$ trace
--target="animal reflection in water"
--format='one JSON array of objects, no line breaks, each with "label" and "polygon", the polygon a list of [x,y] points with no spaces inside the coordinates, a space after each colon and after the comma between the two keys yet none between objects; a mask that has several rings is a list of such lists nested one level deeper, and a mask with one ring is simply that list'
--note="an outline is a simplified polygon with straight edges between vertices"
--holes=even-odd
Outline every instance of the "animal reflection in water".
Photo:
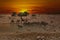
[{"label": "animal reflection in water", "polygon": [[[24,27],[22,26],[29,21],[22,18],[21,20],[17,20],[16,22],[16,26],[17,25],[19,29]],[[15,23],[15,21],[13,20],[11,20],[11,23]]]},{"label": "animal reflection in water", "polygon": [[23,21],[17,20],[16,24],[17,23],[18,28],[22,28],[23,27],[23,23],[22,22],[26,21],[24,19],[20,19]]},{"label": "animal reflection in water", "polygon": [[[48,23],[44,21],[38,22],[31,22],[33,23],[29,22],[27,21],[29,20],[25,19],[22,18],[21,20],[17,20],[16,22],[16,26],[17,25],[19,29],[22,28],[24,28],[22,27],[28,25],[26,26],[30,26],[34,25],[32,26],[39,25],[41,26],[39,27],[43,26],[45,27],[50,24],[48,24]],[[11,20],[11,23],[14,23],[14,20]]]}]

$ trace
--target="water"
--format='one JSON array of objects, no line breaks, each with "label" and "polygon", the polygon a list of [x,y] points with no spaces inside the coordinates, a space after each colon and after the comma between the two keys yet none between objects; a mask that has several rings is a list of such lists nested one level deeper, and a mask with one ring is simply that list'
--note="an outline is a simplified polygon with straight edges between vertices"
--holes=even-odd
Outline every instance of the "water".
[{"label": "water", "polygon": [[[42,15],[36,15],[36,17],[33,17],[30,15],[26,17],[23,17],[23,19],[27,18],[30,23],[36,22],[40,22],[38,23],[34,24],[36,23],[32,24],[28,24],[21,26],[23,27],[18,27],[18,24],[17,26],[16,21],[21,18],[19,17],[15,16],[17,17],[12,17],[9,15],[4,15],[3,18],[0,18],[0,32],[14,32],[18,31],[23,32],[43,32],[41,33],[48,32],[60,32],[60,15],[49,15],[43,14],[45,15],[40,14]],[[42,24],[40,23],[42,22],[49,23],[45,26]],[[10,23],[13,18],[14,18],[15,22],[15,23]],[[11,19],[8,18],[11,17]],[[22,25],[22,24],[21,23],[21,25]]]}]

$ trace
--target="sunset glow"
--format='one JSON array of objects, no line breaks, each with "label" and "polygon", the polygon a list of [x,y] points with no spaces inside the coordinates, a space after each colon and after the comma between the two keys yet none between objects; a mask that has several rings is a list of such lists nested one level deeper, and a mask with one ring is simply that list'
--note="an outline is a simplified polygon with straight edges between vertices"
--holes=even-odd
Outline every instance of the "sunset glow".
[{"label": "sunset glow", "polygon": [[47,13],[47,12],[51,13],[58,12],[56,11],[60,12],[60,0],[0,0],[0,12],[1,14],[14,12],[22,12],[27,11],[31,13]]},{"label": "sunset glow", "polygon": [[25,13],[23,12],[28,12],[28,10],[27,9],[23,9],[18,12],[20,12]]}]

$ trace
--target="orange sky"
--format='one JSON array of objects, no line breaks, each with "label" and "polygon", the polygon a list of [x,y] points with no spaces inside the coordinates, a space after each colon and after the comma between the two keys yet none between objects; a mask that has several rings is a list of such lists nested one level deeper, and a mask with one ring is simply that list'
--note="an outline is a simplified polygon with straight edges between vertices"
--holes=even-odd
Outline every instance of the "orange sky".
[{"label": "orange sky", "polygon": [[60,12],[60,0],[0,0],[0,12],[1,14],[6,13],[10,13],[14,11],[19,12],[22,10],[26,10],[31,13],[41,13],[54,12]]}]

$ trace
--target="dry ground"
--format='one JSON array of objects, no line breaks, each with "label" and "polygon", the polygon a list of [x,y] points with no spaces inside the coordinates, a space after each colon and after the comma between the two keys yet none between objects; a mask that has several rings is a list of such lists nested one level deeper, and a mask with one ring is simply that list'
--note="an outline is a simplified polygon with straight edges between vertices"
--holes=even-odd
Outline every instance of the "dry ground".
[{"label": "dry ground", "polygon": [[[25,33],[16,32],[14,33],[6,33],[0,34],[0,40],[39,40],[37,39],[42,40],[40,39],[45,40],[60,40],[60,33],[35,33],[37,32]],[[38,37],[40,38],[37,38]]]}]

